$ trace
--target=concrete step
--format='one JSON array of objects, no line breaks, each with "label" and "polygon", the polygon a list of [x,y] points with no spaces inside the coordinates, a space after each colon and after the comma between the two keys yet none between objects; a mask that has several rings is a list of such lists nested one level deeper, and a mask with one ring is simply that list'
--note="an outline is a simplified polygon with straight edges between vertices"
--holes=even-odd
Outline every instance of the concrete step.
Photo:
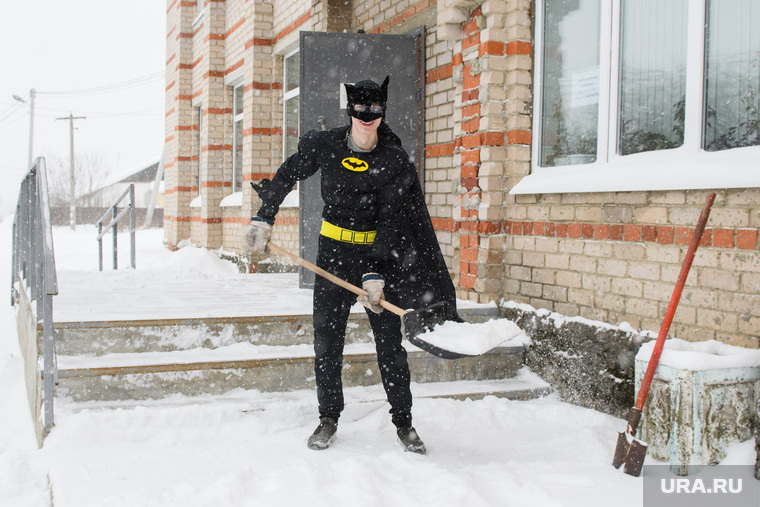
[{"label": "concrete step", "polygon": [[[160,399],[175,394],[190,395],[221,394],[240,388],[275,392],[314,388],[314,358],[310,345],[280,346],[256,346],[248,344],[237,344],[227,347],[171,352],[161,352],[84,357],[58,355],[59,373],[56,395],[76,401],[100,400],[104,401],[125,400]],[[524,346],[501,347],[481,356],[454,360],[443,360],[420,350],[406,342],[413,382],[421,383],[464,381],[500,380],[513,378],[523,366]],[[344,352],[343,381],[346,387],[379,384],[380,378],[373,344],[369,343],[346,344]]]},{"label": "concrete step", "polygon": [[[537,375],[530,371],[528,367],[522,367],[513,378],[489,380],[470,380],[443,382],[411,383],[411,389],[415,399],[437,399],[476,400],[491,396],[520,401],[534,399],[552,394],[555,390]],[[116,410],[159,405],[163,407],[213,403],[219,400],[236,400],[245,405],[245,412],[265,411],[274,400],[288,400],[295,401],[301,399],[305,391],[310,399],[315,396],[313,389],[282,392],[255,393],[243,390],[235,390],[221,395],[175,396],[166,399],[91,401],[76,402],[72,400],[65,401],[68,410],[76,412],[84,410]],[[347,405],[358,403],[386,403],[387,399],[381,383],[368,386],[344,386],[344,397]]]},{"label": "concrete step", "polygon": [[[312,315],[303,315],[177,319],[168,319],[109,321],[55,322],[56,352],[63,356],[122,354],[128,353],[166,352],[204,348],[218,348],[240,343],[250,343],[259,345],[290,346],[313,342]],[[361,311],[350,315],[346,336],[346,344],[372,342],[372,334],[366,314]],[[460,309],[459,313],[466,321],[475,323],[497,318],[497,307]]]}]

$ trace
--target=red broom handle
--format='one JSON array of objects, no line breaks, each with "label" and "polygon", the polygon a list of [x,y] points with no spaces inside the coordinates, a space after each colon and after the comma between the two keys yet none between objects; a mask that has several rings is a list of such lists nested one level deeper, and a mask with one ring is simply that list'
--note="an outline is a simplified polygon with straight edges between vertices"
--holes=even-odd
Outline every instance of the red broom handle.
[{"label": "red broom handle", "polygon": [[[648,394],[668,333],[697,249],[701,240],[716,194],[712,192],[708,197],[693,234],[667,310],[644,377],[634,406],[638,411],[642,410]],[[634,433],[636,428],[632,428]]]}]

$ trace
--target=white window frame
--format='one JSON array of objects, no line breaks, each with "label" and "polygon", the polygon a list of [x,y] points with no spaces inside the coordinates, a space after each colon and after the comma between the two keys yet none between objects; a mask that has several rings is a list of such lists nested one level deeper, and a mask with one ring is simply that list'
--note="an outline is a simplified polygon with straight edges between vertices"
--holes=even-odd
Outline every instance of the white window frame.
[{"label": "white window frame", "polygon": [[194,27],[200,22],[204,15],[205,11],[205,0],[196,0],[196,10],[197,14],[196,17],[193,22],[192,25]]},{"label": "white window frame", "polygon": [[196,138],[198,146],[197,147],[197,165],[198,171],[197,178],[198,194],[201,195],[202,181],[203,144],[203,113],[202,104],[193,107],[198,116],[198,129]]},{"label": "white window frame", "polygon": [[616,153],[619,78],[620,29],[621,0],[601,0],[600,74],[597,160],[593,163],[578,165],[551,167],[540,167],[539,151],[541,140],[541,103],[543,60],[543,17],[545,0],[537,0],[535,15],[535,59],[531,174],[523,178],[509,193],[516,194],[627,191],[642,191],[760,187],[760,173],[757,162],[760,158],[760,145],[709,152],[702,149],[702,122],[706,9],[706,0],[688,0],[686,107],[684,139],[683,145],[675,149],[620,155]]},{"label": "white window frame", "polygon": [[[290,99],[297,99],[300,95],[300,86],[293,90],[287,90],[287,59],[298,53],[301,49],[297,48],[283,55],[282,75],[283,77],[283,86],[282,119],[282,152],[283,160],[287,159],[287,127],[287,104]],[[299,105],[298,118],[297,122],[300,130],[300,107]]]}]

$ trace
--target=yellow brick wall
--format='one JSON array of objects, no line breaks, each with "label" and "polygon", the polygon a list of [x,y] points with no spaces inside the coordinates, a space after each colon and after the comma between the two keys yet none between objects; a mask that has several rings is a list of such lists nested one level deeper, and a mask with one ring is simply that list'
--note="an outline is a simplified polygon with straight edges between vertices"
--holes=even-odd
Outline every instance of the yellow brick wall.
[{"label": "yellow brick wall", "polygon": [[[349,29],[377,33],[402,33],[424,24],[426,30],[425,132],[426,200],[460,298],[483,302],[507,299],[572,316],[579,316],[616,325],[626,321],[636,329],[658,330],[686,249],[685,234],[693,227],[708,191],[618,192],[571,194],[511,195],[508,191],[530,172],[533,85],[532,2],[528,0],[487,0],[481,3],[462,0],[353,1]],[[282,57],[301,30],[325,30],[345,22],[328,16],[341,2],[335,0],[276,2],[233,0],[208,3],[223,12],[222,19],[204,18],[192,28],[195,13],[185,5],[169,0],[167,22],[167,60],[167,89],[167,142],[169,156],[178,171],[167,171],[167,240],[171,245],[189,235],[233,252],[241,252],[243,235],[258,203],[247,182],[269,176],[281,162]],[[719,190],[704,245],[700,247],[670,334],[692,340],[712,339],[754,347],[760,346],[760,190]],[[213,208],[230,190],[222,185],[203,189],[205,206],[192,215],[183,210],[198,193],[186,175],[193,154],[186,141],[193,133],[176,128],[188,124],[187,96],[202,97],[204,108],[231,109],[231,92],[208,77],[208,71],[225,74],[242,59],[246,86],[244,154],[245,178],[242,207],[218,211]],[[209,159],[209,181],[228,181],[231,175],[231,124],[229,113],[204,116],[207,144],[223,147]],[[297,251],[297,212],[283,209],[276,229],[277,242]],[[209,33],[223,36],[204,40]]]}]

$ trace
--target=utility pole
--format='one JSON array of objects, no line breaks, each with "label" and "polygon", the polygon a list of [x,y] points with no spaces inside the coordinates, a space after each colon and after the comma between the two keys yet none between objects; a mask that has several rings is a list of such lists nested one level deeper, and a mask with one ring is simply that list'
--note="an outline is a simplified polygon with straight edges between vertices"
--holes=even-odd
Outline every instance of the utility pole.
[{"label": "utility pole", "polygon": [[[33,160],[33,150],[34,116],[35,98],[36,92],[33,87],[30,91],[30,98],[29,102],[30,108],[29,136],[28,155],[28,165],[27,170],[31,168]],[[26,103],[26,101],[17,95],[13,95],[14,100],[22,103]]]},{"label": "utility pole", "polygon": [[68,120],[70,123],[70,226],[72,230],[76,230],[76,206],[75,183],[75,168],[74,145],[74,120],[83,119],[87,117],[79,116],[75,118],[71,112],[68,117],[57,118],[56,120]]}]

